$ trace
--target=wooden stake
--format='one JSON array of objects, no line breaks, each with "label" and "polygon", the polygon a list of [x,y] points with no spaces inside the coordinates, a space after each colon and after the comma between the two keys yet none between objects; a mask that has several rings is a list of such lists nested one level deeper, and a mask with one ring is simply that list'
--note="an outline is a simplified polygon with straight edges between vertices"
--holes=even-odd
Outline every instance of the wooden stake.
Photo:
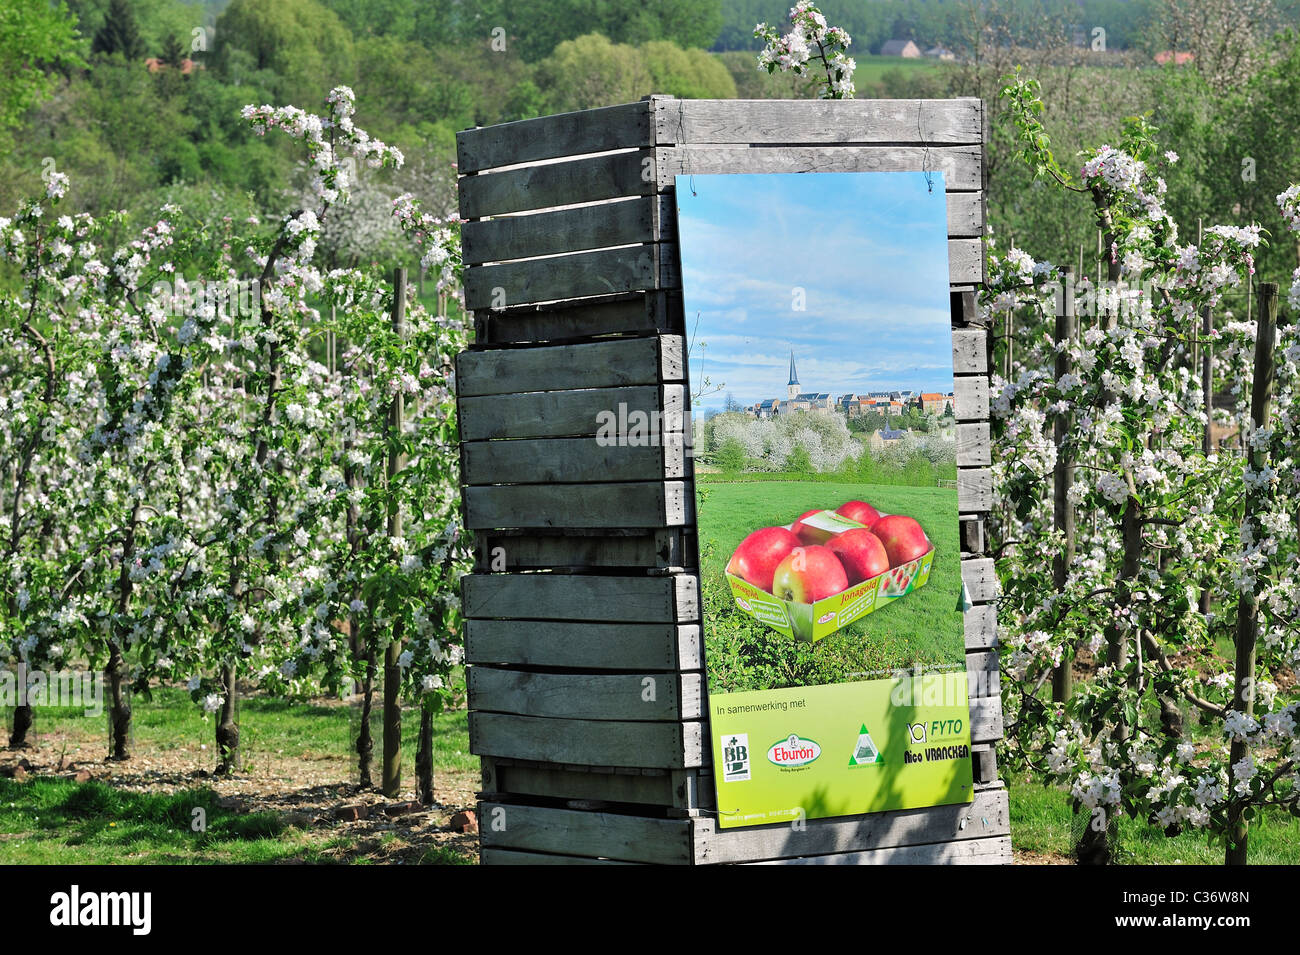
[{"label": "wooden stake", "polygon": [[[1074,559],[1076,526],[1074,509],[1068,498],[1075,474],[1074,462],[1065,448],[1065,442],[1072,429],[1073,415],[1068,411],[1062,411],[1055,417],[1054,434],[1057,456],[1054,472],[1054,527],[1065,536],[1063,549],[1053,560],[1054,583],[1058,594],[1064,592],[1066,581]],[[1069,267],[1061,267],[1062,292],[1061,305],[1056,314],[1055,341],[1057,346],[1055,372],[1058,381],[1062,376],[1073,372],[1073,362],[1067,346],[1074,340],[1076,321],[1072,271]],[[1072,661],[1067,657],[1053,672],[1053,702],[1066,702],[1072,694]]]},{"label": "wooden stake", "polygon": [[[383,757],[382,790],[384,795],[391,798],[399,795],[401,774],[401,672],[400,659],[403,643],[400,617],[385,653],[384,669],[385,674],[383,710]],[[393,497],[393,484],[406,462],[406,456],[397,449],[397,438],[401,435],[403,423],[403,396],[399,390],[390,403],[388,426],[390,437],[387,471],[389,500],[387,533],[390,538],[402,537],[402,517],[400,508]],[[405,336],[406,288],[407,272],[404,267],[394,269],[393,330],[400,336]]]},{"label": "wooden stake", "polygon": [[[1258,323],[1256,335],[1254,378],[1252,387],[1251,416],[1255,429],[1269,427],[1274,379],[1274,349],[1279,289],[1278,283],[1261,283],[1258,288]],[[1235,657],[1233,710],[1253,717],[1256,680],[1256,647],[1259,629],[1257,593],[1252,588],[1242,593],[1238,602]],[[1234,803],[1229,810],[1230,825],[1225,858],[1226,865],[1243,865],[1247,863],[1248,823],[1243,814],[1244,806]],[[1230,763],[1234,765],[1246,757],[1248,749],[1247,741],[1234,738],[1230,750]],[[1250,451],[1250,465],[1256,471],[1266,466],[1267,451]],[[1236,773],[1230,769],[1229,792],[1233,791]],[[1249,512],[1246,518],[1258,526]]]}]

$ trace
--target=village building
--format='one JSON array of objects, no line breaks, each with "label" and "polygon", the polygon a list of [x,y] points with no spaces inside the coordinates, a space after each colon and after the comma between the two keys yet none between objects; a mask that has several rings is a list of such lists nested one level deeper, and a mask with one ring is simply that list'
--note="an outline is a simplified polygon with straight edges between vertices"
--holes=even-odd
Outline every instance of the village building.
[{"label": "village building", "polygon": [[905,429],[877,429],[870,434],[869,444],[872,451],[879,452],[891,445],[897,444],[905,440],[909,435],[909,431]]}]

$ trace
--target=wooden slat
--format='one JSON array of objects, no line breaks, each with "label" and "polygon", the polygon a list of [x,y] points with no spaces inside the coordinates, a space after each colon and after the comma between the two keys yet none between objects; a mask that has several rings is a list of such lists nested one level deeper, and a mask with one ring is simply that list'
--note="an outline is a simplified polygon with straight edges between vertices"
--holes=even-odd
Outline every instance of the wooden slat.
[{"label": "wooden slat", "polygon": [[596,674],[545,673],[483,666],[470,666],[467,675],[468,706],[471,710],[568,719],[644,721],[677,721],[697,719],[701,716],[701,675],[697,673],[677,675],[660,673]]},{"label": "wooden slat", "polygon": [[525,392],[653,384],[661,382],[680,382],[685,378],[683,339],[677,336],[660,336],[578,344],[465,351],[456,356],[457,395],[466,397]]},{"label": "wooden slat", "polygon": [[968,284],[981,281],[984,265],[983,242],[977,238],[959,238],[948,241],[950,283],[954,285]]},{"label": "wooden slat", "polygon": [[959,469],[957,478],[959,507],[962,512],[978,512],[990,510],[993,502],[992,481],[992,472],[987,469]]},{"label": "wooden slat", "polygon": [[704,766],[704,737],[701,722],[650,722],[556,719],[471,711],[469,715],[470,750],[473,754],[541,760],[545,762],[577,765],[639,767],[674,769]]},{"label": "wooden slat", "polygon": [[531,528],[670,527],[687,525],[694,522],[694,498],[690,485],[680,481],[634,482],[576,485],[560,484],[476,486],[464,488],[465,526],[471,529],[494,528]]},{"label": "wooden slat", "polygon": [[850,852],[746,863],[753,865],[1008,865],[1013,863],[1011,836],[999,836],[992,838],[930,844],[921,846],[905,846],[857,852]]},{"label": "wooden slat", "polygon": [[[585,296],[680,287],[675,243],[660,243],[569,254],[466,268],[463,278],[465,305],[470,309],[560,300]],[[950,262],[966,263],[965,252],[959,248],[955,254],[950,250]],[[951,246],[978,240],[952,240]]]},{"label": "wooden slat", "polygon": [[461,177],[458,181],[460,217],[469,220],[520,212],[643,195],[654,195],[658,189],[655,152],[642,149],[560,162],[512,168],[501,171]]},{"label": "wooden slat", "polygon": [[998,782],[998,776],[996,758],[996,746],[992,744],[980,744],[972,746],[973,777],[977,786],[990,786]]},{"label": "wooden slat", "polygon": [[664,334],[681,335],[684,330],[681,290],[662,290],[657,292],[639,292],[541,305],[530,305],[475,312],[476,340],[481,344],[540,342],[615,334]]},{"label": "wooden slat", "polygon": [[467,130],[457,133],[458,171],[463,175],[494,167],[650,144],[651,125],[650,106],[646,101],[567,113]]},{"label": "wooden slat", "polygon": [[966,585],[968,595],[972,603],[989,603],[997,598],[997,581],[994,564],[991,558],[964,559],[961,563],[962,578]]},{"label": "wooden slat", "polygon": [[[594,437],[500,441],[472,441],[462,444],[462,482],[468,485],[487,484],[534,484],[600,482],[682,478],[686,473],[685,437],[681,432],[655,435],[644,444],[625,443],[621,445],[598,442]],[[979,426],[961,425],[957,444],[961,447],[961,428]],[[989,463],[972,459],[969,463]]]},{"label": "wooden slat", "polygon": [[983,649],[967,650],[966,662],[968,681],[968,699],[992,697],[1000,696],[1000,682],[997,650]]},{"label": "wooden slat", "polygon": [[699,610],[697,578],[689,574],[660,577],[635,577],[552,574],[468,574],[461,579],[464,614],[468,618],[565,620],[598,622],[663,623],[689,622],[698,618]]},{"label": "wooden slat", "polygon": [[1003,737],[1003,724],[1000,696],[970,699],[971,733],[972,743],[983,742],[995,742]]},{"label": "wooden slat", "polygon": [[[485,777],[483,798],[492,799],[508,796],[537,796],[553,799],[585,800],[654,806],[672,806],[678,801],[677,784],[672,771],[660,771],[656,774],[585,771],[561,768],[551,764],[489,758],[483,762],[493,766],[494,774],[490,780]],[[682,773],[699,773],[703,770],[681,770]]]},{"label": "wooden slat", "polygon": [[699,625],[643,624],[562,623],[540,620],[500,620],[470,619],[465,622],[465,656],[469,664],[517,664],[522,666],[567,667],[601,670],[693,671],[702,669],[702,644]]},{"label": "wooden slat", "polygon": [[[649,196],[534,214],[508,216],[466,223],[462,227],[462,259],[470,265],[635,244],[675,240],[675,211],[671,197]],[[968,218],[969,200],[962,200],[961,220]],[[949,198],[950,219],[955,201]],[[963,235],[979,233],[953,233]]]},{"label": "wooden slat", "polygon": [[984,523],[982,519],[970,516],[963,516],[960,520],[960,545],[963,553],[974,556],[982,556],[985,552],[984,539]]},{"label": "wooden slat", "polygon": [[959,374],[987,374],[987,330],[980,328],[959,329],[955,327],[952,331],[954,358],[954,373]]},{"label": "wooden slat", "polygon": [[718,864],[801,857],[1002,836],[1009,832],[1009,810],[1006,790],[976,791],[973,803],[874,813],[860,816],[808,820],[801,829],[780,825],[730,829],[718,829],[713,819],[695,819],[695,859],[698,864]]},{"label": "wooden slat", "polygon": [[594,388],[570,391],[534,392],[463,398],[458,401],[460,433],[463,441],[515,438],[562,437],[604,434],[627,438],[627,442],[654,439],[656,435],[682,432],[686,405],[685,386],[678,384],[660,386]]},{"label": "wooden slat", "polygon": [[977,192],[960,192],[948,191],[947,196],[947,208],[948,234],[950,238],[980,238],[984,235],[985,225],[982,217],[984,209],[981,194]]},{"label": "wooden slat", "polygon": [[566,528],[563,533],[496,529],[482,530],[475,534],[476,568],[480,573],[538,569],[637,568],[639,573],[648,568],[661,569],[695,567],[692,528],[629,529],[619,528],[588,529]]},{"label": "wooden slat", "polygon": [[[485,801],[480,803],[481,841],[483,848],[503,848],[661,864],[689,864],[691,860],[691,819],[662,819],[602,812],[588,812]],[[493,820],[500,820],[500,829],[493,826]]]},{"label": "wooden slat", "polygon": [[910,146],[743,146],[679,145],[657,149],[657,171],[661,188],[673,188],[676,175],[732,173],[829,172],[914,172],[928,169],[943,173],[945,190],[968,192],[981,189],[983,158],[980,146],[943,146],[927,148]]},{"label": "wooden slat", "polygon": [[955,417],[960,421],[989,421],[989,390],[987,377],[979,376],[957,376],[954,381],[954,391]]},{"label": "wooden slat", "polygon": [[998,644],[996,626],[996,604],[977,604],[965,612],[966,649],[987,648],[996,648]]},{"label": "wooden slat", "polygon": [[782,100],[677,100],[665,97],[654,98],[654,114],[657,142],[701,144],[811,144],[818,145],[878,143],[901,144],[979,144],[982,140],[980,101],[976,98],[929,100],[860,99],[833,101]]},{"label": "wooden slat", "polygon": [[[991,464],[990,439],[989,426],[987,422],[969,422],[956,425],[956,459],[958,466],[965,467]],[[987,508],[972,508],[971,511],[987,510]]]}]

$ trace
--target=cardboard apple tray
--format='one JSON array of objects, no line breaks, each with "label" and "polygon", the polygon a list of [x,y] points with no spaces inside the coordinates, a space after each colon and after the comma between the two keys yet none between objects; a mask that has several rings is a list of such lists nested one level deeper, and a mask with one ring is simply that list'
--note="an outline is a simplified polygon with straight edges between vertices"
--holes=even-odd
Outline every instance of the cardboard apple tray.
[{"label": "cardboard apple tray", "polygon": [[[749,616],[789,637],[814,642],[832,634],[869,614],[925,585],[929,578],[934,556],[934,546],[929,551],[909,562],[853,585],[840,593],[823,598],[810,604],[781,599],[756,587],[731,573],[725,573],[738,609]],[[845,525],[842,530],[864,526],[829,511],[824,511],[816,517],[830,519]]]}]

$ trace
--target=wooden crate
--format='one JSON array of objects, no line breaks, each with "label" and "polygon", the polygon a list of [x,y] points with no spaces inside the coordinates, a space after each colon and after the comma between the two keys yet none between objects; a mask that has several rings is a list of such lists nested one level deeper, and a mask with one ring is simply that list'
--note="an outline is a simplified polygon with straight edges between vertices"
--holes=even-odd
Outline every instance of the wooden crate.
[{"label": "wooden crate", "polygon": [[[976,322],[975,289],[983,280],[985,108],[980,100],[690,101],[655,95],[641,102],[464,131],[457,136],[467,304],[474,317],[476,343],[456,361],[465,524],[476,533],[476,567],[463,581],[472,751],[482,758],[481,859],[490,864],[1003,863],[1010,861],[1007,795],[997,777],[993,746],[1002,734],[992,560],[984,556],[983,520],[991,505],[987,331]],[[965,617],[976,795],[973,804],[810,821],[799,831],[785,825],[720,831],[716,826],[697,580],[681,283],[675,226],[674,176],[710,173],[860,171],[942,170],[947,197],[963,578],[974,606]],[[597,438],[601,423],[622,442],[610,448]]]}]

